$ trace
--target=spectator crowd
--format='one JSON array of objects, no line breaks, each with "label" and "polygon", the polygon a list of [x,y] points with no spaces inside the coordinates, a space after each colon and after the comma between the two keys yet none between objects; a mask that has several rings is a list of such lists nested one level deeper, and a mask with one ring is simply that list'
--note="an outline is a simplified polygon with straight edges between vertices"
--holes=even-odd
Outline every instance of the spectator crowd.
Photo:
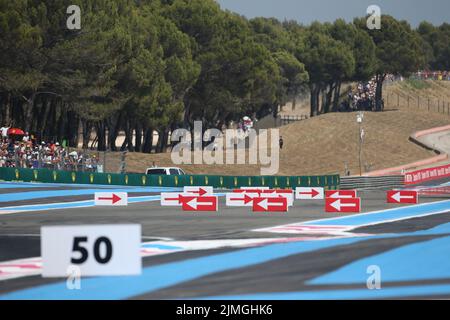
[{"label": "spectator crowd", "polygon": [[414,78],[422,80],[429,80],[450,81],[450,71],[429,71],[425,70],[423,71],[419,71],[413,75],[413,79]]},{"label": "spectator crowd", "polygon": [[[374,111],[376,108],[375,104],[376,88],[376,81],[374,78],[366,82],[360,82],[355,89],[349,90],[347,99],[339,106],[339,111],[343,112],[345,111],[349,112],[354,111]],[[383,110],[384,102],[382,99],[381,111]]]},{"label": "spectator crowd", "polygon": [[46,168],[56,170],[87,171],[97,172],[98,156],[83,154],[77,151],[68,152],[68,150],[58,142],[50,142],[40,141],[39,143],[35,137],[27,132],[22,136],[12,136],[7,134],[7,127],[5,126],[0,129],[1,136],[0,141],[0,167],[31,168],[35,169],[42,168]]},{"label": "spectator crowd", "polygon": [[373,110],[374,106],[376,90],[376,82],[373,80],[363,83],[362,82],[357,85],[356,91],[350,92],[349,97],[351,104],[353,110]]}]

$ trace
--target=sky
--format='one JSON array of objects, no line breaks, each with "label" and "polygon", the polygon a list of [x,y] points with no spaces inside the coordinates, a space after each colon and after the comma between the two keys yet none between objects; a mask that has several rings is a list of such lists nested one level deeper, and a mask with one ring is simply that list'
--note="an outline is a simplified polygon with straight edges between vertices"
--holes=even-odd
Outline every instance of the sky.
[{"label": "sky", "polygon": [[436,25],[440,25],[444,22],[450,23],[450,0],[215,0],[220,3],[221,7],[245,16],[248,18],[261,17],[274,17],[280,20],[296,20],[303,24],[308,24],[316,20],[323,22],[327,21],[332,22],[338,18],[342,18],[348,21],[352,21],[354,17],[366,16],[366,11],[369,5],[379,5],[382,14],[388,14],[393,16],[397,19],[406,20],[414,27],[418,26],[420,22],[426,20]]}]

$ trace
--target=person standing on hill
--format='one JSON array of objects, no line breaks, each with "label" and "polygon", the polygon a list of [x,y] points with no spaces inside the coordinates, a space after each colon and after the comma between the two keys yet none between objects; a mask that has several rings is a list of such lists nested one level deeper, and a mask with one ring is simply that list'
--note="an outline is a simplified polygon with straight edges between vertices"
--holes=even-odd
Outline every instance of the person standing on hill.
[{"label": "person standing on hill", "polygon": [[279,143],[280,151],[283,147],[284,141],[283,142],[283,138],[284,137],[280,136]]},{"label": "person standing on hill", "polygon": [[6,126],[4,126],[0,128],[1,138],[5,140],[8,138],[8,131],[10,127],[11,126],[4,125]]}]

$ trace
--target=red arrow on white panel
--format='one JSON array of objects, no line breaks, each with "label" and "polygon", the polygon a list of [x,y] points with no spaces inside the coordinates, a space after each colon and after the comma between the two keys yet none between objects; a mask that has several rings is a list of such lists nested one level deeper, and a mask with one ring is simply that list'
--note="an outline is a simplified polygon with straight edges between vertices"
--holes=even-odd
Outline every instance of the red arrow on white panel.
[{"label": "red arrow on white panel", "polygon": [[195,195],[191,194],[179,193],[171,192],[169,193],[161,193],[161,197],[160,198],[161,202],[161,206],[182,206],[182,203],[191,199],[195,197]]},{"label": "red arrow on white panel", "polygon": [[192,199],[185,201],[182,203],[182,207],[184,211],[218,211],[218,197],[216,196],[204,196],[200,197],[193,197]]},{"label": "red arrow on white panel", "polygon": [[311,200],[309,199],[316,200],[320,200],[324,198],[324,189],[320,187],[297,187],[295,192],[296,194],[296,199]]},{"label": "red arrow on white panel", "polygon": [[259,195],[258,193],[227,193],[226,196],[226,206],[252,206],[253,199],[260,196]]},{"label": "red arrow on white panel", "polygon": [[209,186],[187,186],[183,187],[183,193],[189,193],[194,194],[198,196],[212,195],[213,193],[213,187]]}]

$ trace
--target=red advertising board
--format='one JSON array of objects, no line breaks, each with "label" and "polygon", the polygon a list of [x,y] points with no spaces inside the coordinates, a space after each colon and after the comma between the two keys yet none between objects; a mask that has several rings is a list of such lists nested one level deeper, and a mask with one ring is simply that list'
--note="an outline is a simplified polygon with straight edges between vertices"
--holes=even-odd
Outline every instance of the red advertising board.
[{"label": "red advertising board", "polygon": [[416,184],[424,182],[443,178],[450,177],[450,164],[447,165],[419,170],[412,172],[406,173],[404,183],[407,185]]}]

